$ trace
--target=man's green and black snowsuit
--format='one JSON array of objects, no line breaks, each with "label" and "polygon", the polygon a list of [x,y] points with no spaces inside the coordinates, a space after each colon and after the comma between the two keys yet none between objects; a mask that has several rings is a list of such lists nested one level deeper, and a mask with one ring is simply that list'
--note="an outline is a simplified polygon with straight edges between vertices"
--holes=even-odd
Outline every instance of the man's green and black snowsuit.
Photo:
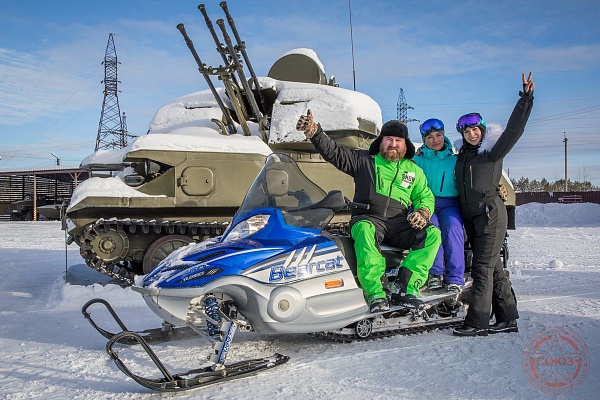
[{"label": "man's green and black snowsuit", "polygon": [[408,138],[406,127],[404,125],[402,136],[395,131],[386,132],[391,136],[405,137],[407,145],[407,153],[404,158],[394,162],[388,161],[379,154],[379,145],[384,134],[384,128],[379,138],[374,141],[369,150],[352,150],[342,147],[327,136],[319,126],[317,133],[310,140],[322,156],[340,170],[354,178],[355,190],[353,201],[357,203],[369,204],[369,210],[359,209],[353,210],[350,224],[352,237],[355,242],[358,278],[366,298],[367,302],[386,297],[381,280],[386,268],[385,261],[379,250],[380,243],[385,243],[395,247],[411,250],[401,264],[397,281],[404,293],[416,296],[426,281],[441,241],[441,235],[438,229],[430,223],[422,230],[413,229],[407,221],[408,209],[411,205],[416,209],[423,207],[433,213],[435,200],[427,184],[426,178],[421,168],[409,159],[414,155],[414,147]]}]

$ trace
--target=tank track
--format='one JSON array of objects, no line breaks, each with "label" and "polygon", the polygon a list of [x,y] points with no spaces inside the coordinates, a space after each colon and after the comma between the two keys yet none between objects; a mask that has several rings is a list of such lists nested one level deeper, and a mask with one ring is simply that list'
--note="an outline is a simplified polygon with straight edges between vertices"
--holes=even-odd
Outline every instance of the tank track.
[{"label": "tank track", "polygon": [[77,240],[80,247],[80,253],[88,266],[93,269],[112,278],[124,287],[131,286],[134,282],[136,274],[131,266],[131,262],[120,257],[110,260],[101,259],[94,251],[93,242],[98,235],[112,231],[129,233],[180,234],[202,235],[209,237],[214,237],[222,235],[229,223],[184,222],[180,221],[163,221],[136,219],[137,220],[112,218],[108,219],[101,218],[86,227],[82,235],[75,238],[71,238],[70,242]]},{"label": "tank track", "polygon": [[[134,282],[136,274],[131,266],[130,261],[120,259],[110,260],[103,259],[94,252],[92,243],[99,234],[108,232],[112,229],[119,233],[124,232],[134,233],[138,232],[159,234],[165,232],[169,234],[179,234],[184,235],[188,233],[194,235],[198,234],[207,237],[215,237],[221,235],[229,224],[225,222],[221,223],[217,222],[208,223],[204,222],[160,221],[139,219],[133,220],[128,218],[120,219],[114,217],[109,219],[100,218],[95,222],[85,227],[82,235],[69,237],[67,244],[75,242],[79,244],[81,256],[89,267],[101,273],[110,277],[123,287],[131,286]],[[330,233],[347,234],[349,223],[332,223],[326,228]]]}]

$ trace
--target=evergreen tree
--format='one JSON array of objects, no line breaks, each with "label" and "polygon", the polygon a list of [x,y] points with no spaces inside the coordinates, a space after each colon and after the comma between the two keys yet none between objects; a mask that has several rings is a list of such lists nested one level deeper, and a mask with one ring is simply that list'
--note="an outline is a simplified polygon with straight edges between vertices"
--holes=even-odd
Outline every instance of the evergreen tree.
[{"label": "evergreen tree", "polygon": [[[560,179],[553,182],[549,181],[545,178],[542,178],[541,181],[533,180],[530,181],[529,178],[521,177],[518,181],[511,177],[511,181],[516,192],[564,192],[565,186],[565,179]],[[599,191],[600,187],[592,185],[590,181],[571,181],[570,178],[567,182],[567,188],[569,192]]]},{"label": "evergreen tree", "polygon": [[542,191],[546,192],[551,191],[551,184],[545,179],[547,178],[542,178],[541,182],[540,183],[541,191]]}]

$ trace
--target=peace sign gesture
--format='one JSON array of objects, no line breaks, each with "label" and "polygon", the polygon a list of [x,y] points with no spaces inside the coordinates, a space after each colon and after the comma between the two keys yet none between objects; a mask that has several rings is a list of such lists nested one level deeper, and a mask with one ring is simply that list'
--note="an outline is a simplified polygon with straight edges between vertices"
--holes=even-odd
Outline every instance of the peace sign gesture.
[{"label": "peace sign gesture", "polygon": [[534,91],[535,87],[535,85],[532,79],[532,71],[530,71],[527,80],[525,77],[525,73],[522,73],[523,91],[526,94]]}]

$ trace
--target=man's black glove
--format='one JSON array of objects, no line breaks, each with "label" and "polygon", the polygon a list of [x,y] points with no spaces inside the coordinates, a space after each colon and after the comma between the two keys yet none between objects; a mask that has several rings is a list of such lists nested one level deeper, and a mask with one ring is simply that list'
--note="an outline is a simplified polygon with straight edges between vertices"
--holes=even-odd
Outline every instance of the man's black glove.
[{"label": "man's black glove", "polygon": [[430,217],[430,211],[426,208],[422,207],[408,214],[407,219],[410,224],[412,228],[420,230],[426,226],[429,221]]},{"label": "man's black glove", "polygon": [[296,125],[296,130],[300,131],[304,131],[306,138],[309,139],[317,133],[318,129],[318,124],[313,121],[312,111],[308,108],[307,115],[302,115],[299,119]]}]

